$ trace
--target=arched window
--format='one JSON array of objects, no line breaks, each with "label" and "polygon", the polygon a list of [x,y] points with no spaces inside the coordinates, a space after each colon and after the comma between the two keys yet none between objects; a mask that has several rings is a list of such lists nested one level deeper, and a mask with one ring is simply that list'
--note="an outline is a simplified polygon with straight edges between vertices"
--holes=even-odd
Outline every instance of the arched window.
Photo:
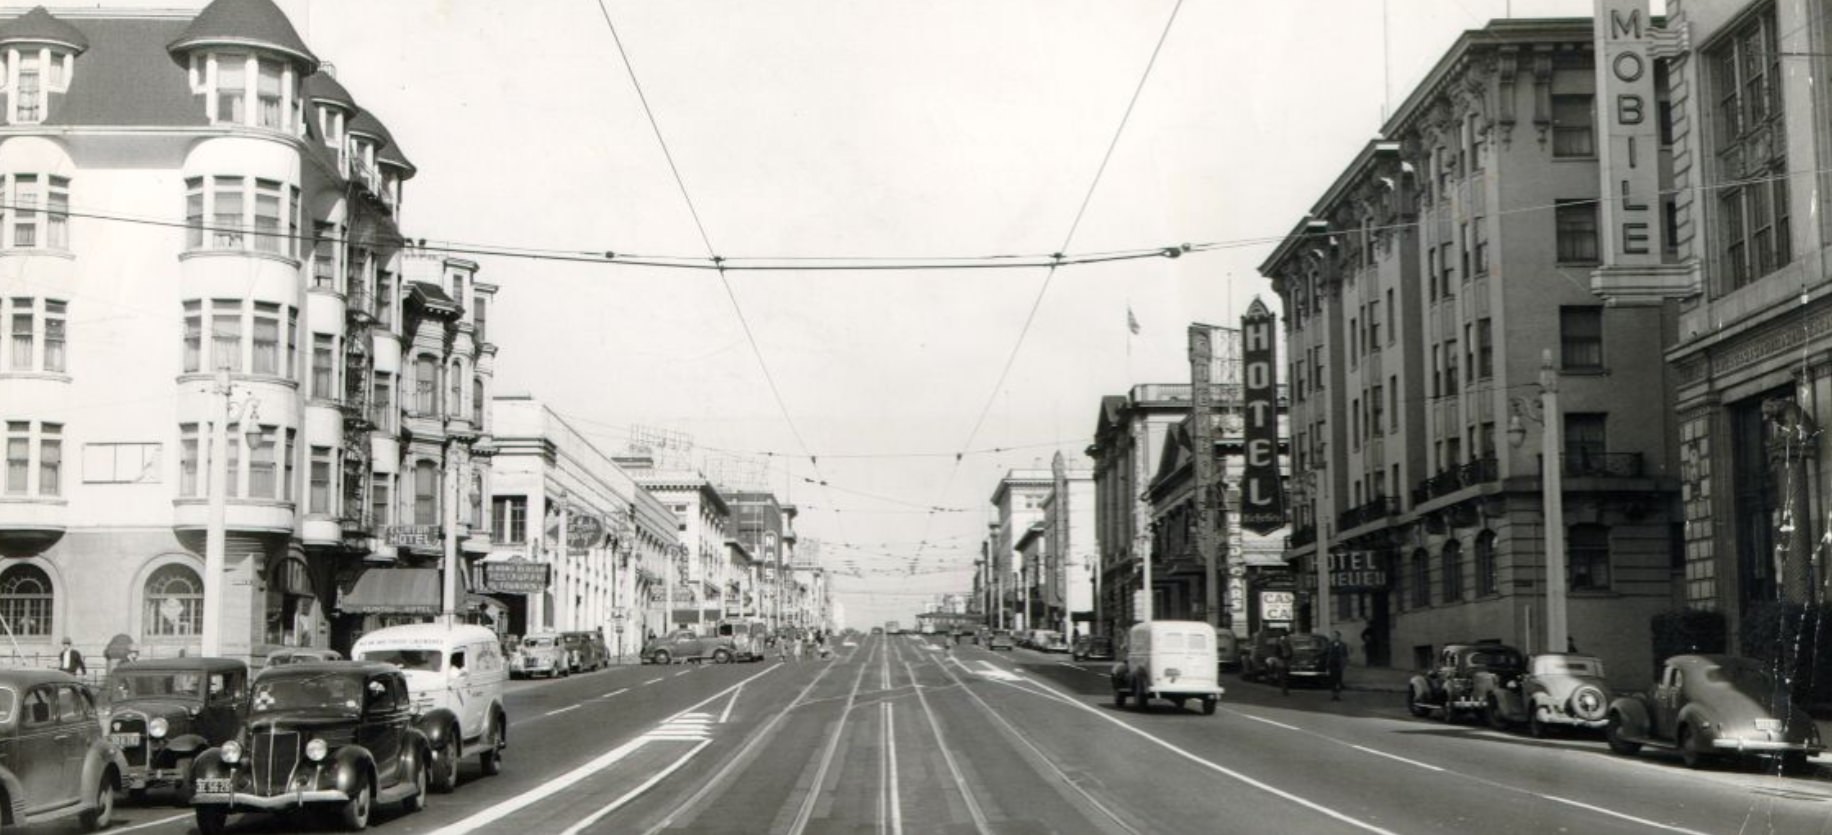
[{"label": "arched window", "polygon": [[53,633],[52,612],[53,586],[47,574],[40,568],[27,564],[13,566],[0,573],[0,618],[15,637],[50,637]]},{"label": "arched window", "polygon": [[1415,608],[1422,608],[1430,605],[1429,571],[1429,556],[1426,550],[1422,548],[1414,552],[1411,561],[1411,606]]},{"label": "arched window", "polygon": [[1453,602],[1462,600],[1462,565],[1460,541],[1452,539],[1444,544],[1441,554],[1441,573],[1442,597],[1445,602]]},{"label": "arched window", "polygon": [[1477,591],[1478,596],[1494,595],[1498,593],[1498,567],[1495,555],[1496,534],[1492,531],[1484,530],[1477,536],[1475,548]]},{"label": "arched window", "polygon": [[1569,589],[1574,590],[1606,590],[1610,588],[1609,528],[1605,525],[1584,523],[1571,526],[1568,530],[1568,567]]},{"label": "arched window", "polygon": [[159,568],[147,580],[144,593],[143,631],[146,636],[189,636],[201,634],[203,619],[203,585],[197,572],[185,565],[174,563]]}]

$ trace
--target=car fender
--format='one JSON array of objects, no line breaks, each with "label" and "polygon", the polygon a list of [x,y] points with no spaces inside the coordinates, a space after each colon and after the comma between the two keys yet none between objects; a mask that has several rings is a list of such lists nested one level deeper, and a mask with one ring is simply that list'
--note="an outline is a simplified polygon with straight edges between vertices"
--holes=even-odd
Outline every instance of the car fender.
[{"label": "car fender", "polygon": [[14,773],[8,768],[0,767],[0,788],[3,788],[9,801],[9,806],[5,811],[4,823],[9,825],[14,824],[23,818],[26,796],[22,785]]},{"label": "car fender", "polygon": [[1649,716],[1646,705],[1637,697],[1622,697],[1612,702],[1606,715],[1617,717],[1617,722],[1623,736],[1639,739],[1650,738]]},{"label": "car fender", "polygon": [[1433,698],[1433,689],[1427,677],[1422,675],[1412,675],[1408,683],[1408,691],[1415,701],[1425,701]]},{"label": "car fender", "polygon": [[93,802],[93,796],[88,793],[88,787],[94,786],[108,769],[113,769],[117,785],[127,770],[127,764],[123,755],[104,740],[98,738],[90,746],[85,758],[81,786],[85,788],[83,794],[85,805]]},{"label": "car fender", "polygon": [[1711,740],[1717,737],[1719,724],[1711,711],[1698,702],[1689,702],[1681,708],[1676,717],[1673,735],[1677,741],[1678,728],[1688,726],[1692,728],[1695,741],[1703,744],[1708,751]]},{"label": "car fender", "polygon": [[334,788],[348,795],[354,795],[361,781],[375,771],[373,754],[361,745],[348,744],[339,747],[333,755],[332,761]]},{"label": "car fender", "polygon": [[437,708],[420,715],[416,721],[415,726],[424,736],[429,746],[435,750],[442,748],[448,740],[455,742],[462,749],[463,737],[457,714],[448,708]]},{"label": "car fender", "polygon": [[180,756],[191,756],[204,749],[210,747],[209,741],[199,734],[183,734],[167,741],[164,749]]},{"label": "car fender", "polygon": [[205,750],[193,758],[190,777],[194,779],[223,778],[230,776],[228,768],[222,760],[221,748],[213,747]]}]

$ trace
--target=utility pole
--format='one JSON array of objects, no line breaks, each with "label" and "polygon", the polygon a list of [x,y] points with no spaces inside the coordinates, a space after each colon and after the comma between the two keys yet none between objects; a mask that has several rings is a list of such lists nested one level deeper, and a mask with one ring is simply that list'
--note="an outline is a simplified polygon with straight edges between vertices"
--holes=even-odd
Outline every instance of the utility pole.
[{"label": "utility pole", "polygon": [[1211,364],[1213,357],[1211,338],[1213,326],[1192,322],[1188,330],[1192,388],[1189,428],[1192,450],[1194,481],[1193,489],[1196,506],[1196,543],[1204,574],[1204,618],[1212,626],[1222,625],[1219,571],[1218,508],[1216,498],[1219,488],[1214,457],[1214,393],[1211,383]]},{"label": "utility pole", "polygon": [[1547,643],[1546,652],[1564,652],[1568,648],[1566,542],[1562,503],[1562,459],[1564,448],[1562,417],[1558,403],[1558,376],[1550,348],[1542,351],[1542,364],[1540,372],[1542,426],[1542,497],[1546,529]]},{"label": "utility pole", "polygon": [[459,584],[460,561],[458,553],[459,523],[459,508],[463,494],[463,476],[466,469],[466,445],[455,437],[448,440],[445,458],[445,474],[444,506],[442,514],[443,541],[442,602],[443,619],[448,627],[457,625],[461,619]]},{"label": "utility pole", "polygon": [[227,465],[228,425],[231,409],[231,386],[228,368],[217,368],[211,392],[216,402],[209,449],[209,469],[207,475],[208,502],[206,528],[202,652],[203,656],[214,657],[221,655],[224,599],[226,588],[226,509],[228,469]]}]

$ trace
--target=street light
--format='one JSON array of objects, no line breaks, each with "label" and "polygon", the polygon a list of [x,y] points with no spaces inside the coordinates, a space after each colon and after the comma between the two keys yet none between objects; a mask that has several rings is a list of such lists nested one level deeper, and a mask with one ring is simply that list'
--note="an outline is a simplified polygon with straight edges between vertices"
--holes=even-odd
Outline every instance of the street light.
[{"label": "street light", "polygon": [[1562,499],[1562,461],[1564,448],[1562,418],[1558,403],[1558,373],[1553,363],[1551,349],[1543,350],[1539,381],[1540,399],[1537,404],[1526,398],[1513,398],[1507,433],[1510,445],[1518,449],[1524,442],[1527,433],[1522,418],[1541,423],[1542,502],[1545,526],[1546,564],[1546,652],[1563,652],[1568,646],[1566,557]]},{"label": "street light", "polygon": [[229,369],[226,365],[217,369],[210,394],[221,398],[211,435],[205,549],[205,574],[201,649],[204,656],[222,656],[224,594],[228,584],[226,580],[226,516],[229,472],[227,462],[230,422],[241,422],[250,452],[259,448],[265,439],[255,421],[258,417],[258,399],[249,392],[238,403],[234,401]]}]

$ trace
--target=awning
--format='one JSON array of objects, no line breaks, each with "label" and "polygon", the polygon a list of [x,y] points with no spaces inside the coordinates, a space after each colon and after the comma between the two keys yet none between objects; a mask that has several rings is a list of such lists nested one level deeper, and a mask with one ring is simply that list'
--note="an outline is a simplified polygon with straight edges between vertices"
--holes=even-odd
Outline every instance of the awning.
[{"label": "awning", "polygon": [[[370,568],[359,576],[349,591],[340,596],[335,609],[346,614],[441,614],[443,591],[440,570],[432,568]],[[463,609],[475,611],[481,608],[481,598],[464,593]]]}]

